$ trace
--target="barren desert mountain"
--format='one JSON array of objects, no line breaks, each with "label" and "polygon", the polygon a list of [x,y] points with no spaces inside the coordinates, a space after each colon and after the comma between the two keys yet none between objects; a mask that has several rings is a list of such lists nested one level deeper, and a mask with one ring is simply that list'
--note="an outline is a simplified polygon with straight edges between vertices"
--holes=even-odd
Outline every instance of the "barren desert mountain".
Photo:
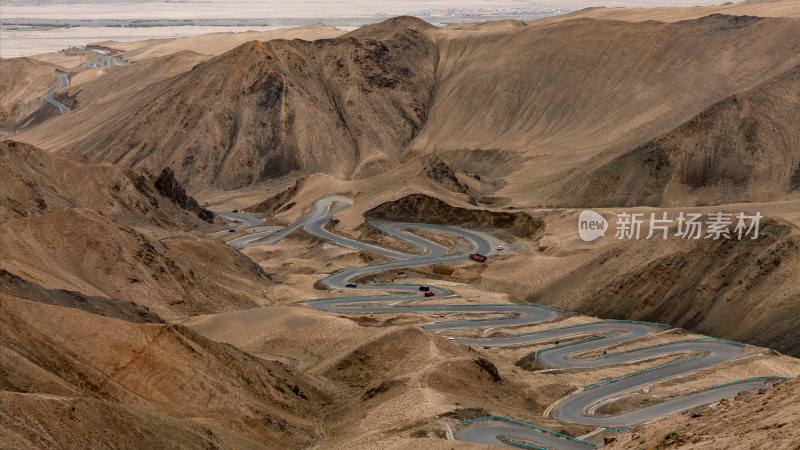
[{"label": "barren desert mountain", "polygon": [[[163,242],[112,220],[93,210],[81,208],[66,208],[46,215],[9,221],[0,225],[0,234],[3,244],[0,266],[13,274],[50,289],[63,289],[138,303],[147,307],[164,318],[255,307],[264,302],[263,289],[270,281],[264,272],[250,260],[218,241],[197,242],[193,240],[174,239]],[[84,246],[93,250],[86,253]]]},{"label": "barren desert mountain", "polygon": [[612,206],[651,205],[671,206],[703,203],[720,204],[742,201],[766,201],[794,198],[800,188],[800,65],[750,89],[721,100],[677,128],[633,149],[596,170],[593,175],[576,181],[580,186],[578,193],[569,195],[577,205]]},{"label": "barren desert mountain", "polygon": [[[455,170],[507,181],[494,195],[514,204],[578,204],[576,187],[600,167],[656,139],[738,93],[747,92],[788,113],[774,118],[791,128],[792,68],[800,62],[800,21],[790,18],[715,15],[670,23],[632,22],[578,18],[560,22],[534,22],[527,25],[437,29],[415,19],[403,18],[365,27],[338,39],[250,42],[160,83],[132,81],[126,90],[139,89],[127,103],[111,96],[92,98],[94,80],[66,91],[79,99],[76,110],[22,133],[19,138],[52,150],[67,150],[85,155],[90,159],[159,171],[169,165],[190,190],[240,188],[289,174],[325,173],[342,178],[356,178],[389,172],[416,155],[436,154]],[[713,188],[697,191],[698,201],[709,202],[783,198],[792,194],[773,184],[755,193],[752,188],[725,195]],[[765,155],[760,162],[782,168],[785,163],[769,156],[779,143],[762,137],[751,145]],[[673,190],[692,189],[696,183],[683,176]],[[708,148],[699,151],[721,153],[735,150]],[[715,141],[706,145],[728,146],[728,141]],[[654,199],[642,197],[638,204],[650,204]],[[754,186],[762,182],[755,177],[747,182]]]},{"label": "barren desert mountain", "polygon": [[75,155],[48,153],[29,145],[13,141],[2,141],[0,145],[0,187],[2,194],[0,205],[0,223],[19,218],[39,216],[65,208],[90,208],[116,220],[122,221],[132,226],[182,230],[194,229],[208,225],[193,211],[185,210],[169,198],[159,193],[155,185],[157,178],[146,172],[137,172],[106,164],[91,164],[83,158]]},{"label": "barren desert mountain", "polygon": [[126,320],[131,322],[142,323],[163,323],[162,319],[147,308],[134,302],[127,302],[99,296],[89,296],[76,291],[61,289],[47,289],[31,281],[19,277],[5,270],[0,270],[0,292],[7,295],[27,300],[63,307],[80,309],[98,315]]},{"label": "barren desert mountain", "polygon": [[[800,24],[797,0],[683,8],[597,8],[525,23],[516,20],[437,27],[413,17],[397,17],[347,33],[321,25],[265,32],[220,33],[176,39],[94,43],[118,51],[125,63],[89,69],[83,49],[0,61],[0,134],[0,177],[0,447],[434,449],[485,448],[517,438],[490,428],[508,425],[563,441],[570,435],[612,448],[689,448],[796,447],[794,399],[800,365]],[[661,239],[614,237],[620,213],[719,213],[759,214],[758,237],[679,238],[674,221]],[[578,228],[582,208],[609,222],[604,236],[585,241]],[[71,84],[54,95],[67,111],[41,98],[56,87],[59,73]],[[682,405],[659,414],[647,405]],[[586,408],[572,401],[598,395]]]},{"label": "barren desert mountain", "polygon": [[[504,179],[508,184],[493,195],[508,198],[510,204],[546,205],[565,201],[553,195],[571,175],[592,171],[620,153],[636,147],[682,123],[727,96],[779,75],[797,64],[800,52],[795,39],[800,23],[791,19],[742,19],[722,15],[675,23],[637,23],[578,19],[555,24],[532,24],[510,30],[442,32],[437,41],[440,51],[436,100],[425,125],[406,152],[435,152],[455,169]],[[487,164],[483,153],[492,154],[493,164]],[[501,77],[492,72],[502,66],[505,75]],[[773,40],[758,37],[762,32],[777,38]],[[768,63],[764,63],[778,53],[784,54]]]},{"label": "barren desert mountain", "polygon": [[[209,240],[199,243],[181,238],[188,231],[213,229],[208,222],[211,213],[201,208],[166,171],[160,177],[107,164],[93,164],[76,155],[47,153],[29,145],[5,140],[0,145],[0,184],[3,193],[1,215],[3,267],[12,274],[48,289],[60,289],[101,297],[136,302],[168,317],[176,311],[197,313],[253,306],[263,301],[263,285],[270,282],[267,276],[251,261],[216,240]],[[216,264],[232,269],[225,276]],[[174,238],[163,243],[160,238]],[[86,253],[84,245],[94,250]]]},{"label": "barren desert mountain", "polygon": [[[150,86],[130,102],[94,103],[92,108],[75,108],[75,114],[64,115],[70,129],[80,128],[82,136],[68,146],[95,161],[107,161],[134,167],[147,167],[157,172],[167,165],[175,168],[180,182],[187,182],[190,189],[211,185],[236,188],[288,173],[324,171],[342,177],[372,174],[397,164],[400,152],[423,122],[432,87],[435,48],[431,40],[416,31],[398,29],[395,38],[384,40],[345,38],[335,40],[250,42],[176,77]],[[104,115],[91,132],[85,129],[88,116]],[[201,179],[187,176],[190,172],[204,174]],[[81,89],[91,91],[91,83],[84,83]],[[89,134],[94,142],[85,141]],[[320,132],[308,133],[311,128]]]},{"label": "barren desert mountain", "polygon": [[[0,299],[2,314],[3,375],[0,382],[5,413],[0,418],[4,445],[18,445],[22,442],[38,445],[101,442],[128,447],[138,446],[131,438],[143,429],[158,430],[161,442],[172,442],[168,446],[187,448],[194,442],[204,445],[212,443],[250,447],[269,445],[301,446],[313,439],[317,410],[326,398],[308,377],[281,364],[257,359],[230,346],[210,341],[183,327],[173,325],[139,324],[104,317],[77,310],[44,305],[3,295]],[[99,426],[111,426],[101,436],[90,438],[69,424],[76,420],[89,430]],[[48,407],[64,412],[64,417],[49,419]],[[37,422],[24,421],[9,412],[29,408],[23,417]],[[165,441],[165,430],[173,430],[177,435]]]},{"label": "barren desert mountain", "polygon": [[[532,295],[543,301],[603,317],[643,320],[669,324],[707,334],[768,347],[796,356],[800,355],[800,350],[795,344],[800,334],[798,326],[800,288],[793,281],[797,275],[799,242],[800,236],[796,227],[780,222],[765,222],[762,226],[758,240],[680,242],[661,247],[658,253],[644,256],[636,245],[619,245],[598,254],[563,278],[554,280]],[[626,264],[626,269],[612,267]],[[613,273],[625,273],[619,276],[608,276]]]},{"label": "barren desert mountain", "polygon": [[29,58],[0,58],[0,129],[11,126],[45,104],[41,97],[60,86],[56,77],[57,73],[66,73],[65,69],[55,65]]}]

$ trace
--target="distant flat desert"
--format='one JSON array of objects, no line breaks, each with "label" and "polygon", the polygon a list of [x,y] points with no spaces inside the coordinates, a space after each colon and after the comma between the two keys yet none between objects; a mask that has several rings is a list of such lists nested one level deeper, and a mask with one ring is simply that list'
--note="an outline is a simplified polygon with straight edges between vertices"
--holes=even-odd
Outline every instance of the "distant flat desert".
[{"label": "distant flat desert", "polygon": [[[166,26],[162,27],[125,28],[111,27],[88,27],[60,28],[48,30],[36,29],[21,31],[3,31],[0,35],[0,57],[6,58],[28,56],[54,52],[75,45],[84,45],[105,41],[128,42],[147,40],[177,38],[212,33],[234,32],[234,33],[270,31],[287,28],[279,26]],[[356,27],[337,27],[345,31],[350,31]]]},{"label": "distant flat desert", "polygon": [[[76,20],[158,20],[263,19],[268,26],[178,26],[132,27],[85,26],[54,29],[3,27],[0,36],[0,57],[7,58],[54,52],[71,45],[81,45],[102,41],[116,41],[121,42],[182,37],[214,32],[266,31],[287,27],[281,23],[291,19],[293,25],[320,23],[334,25],[345,31],[350,31],[361,25],[381,20],[388,16],[435,14],[428,19],[436,20],[435,12],[452,8],[471,10],[486,9],[510,11],[514,8],[558,10],[564,13],[591,7],[640,7],[712,5],[722,2],[718,0],[558,0],[539,3],[523,1],[461,0],[456,2],[452,0],[371,1],[367,0],[324,2],[305,0],[286,2],[262,2],[246,0],[211,0],[204,2],[124,2],[101,5],[93,3],[67,4],[24,4],[20,1],[0,1],[0,22],[15,19]],[[342,18],[349,22],[343,25]]]}]

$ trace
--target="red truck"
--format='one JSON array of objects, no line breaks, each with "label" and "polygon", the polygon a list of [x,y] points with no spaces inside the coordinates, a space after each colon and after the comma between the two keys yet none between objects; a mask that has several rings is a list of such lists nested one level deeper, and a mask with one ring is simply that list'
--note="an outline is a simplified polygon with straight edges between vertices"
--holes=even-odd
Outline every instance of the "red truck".
[{"label": "red truck", "polygon": [[469,256],[472,259],[479,262],[485,262],[487,259],[487,257],[483,255],[481,255],[477,253],[470,253]]}]

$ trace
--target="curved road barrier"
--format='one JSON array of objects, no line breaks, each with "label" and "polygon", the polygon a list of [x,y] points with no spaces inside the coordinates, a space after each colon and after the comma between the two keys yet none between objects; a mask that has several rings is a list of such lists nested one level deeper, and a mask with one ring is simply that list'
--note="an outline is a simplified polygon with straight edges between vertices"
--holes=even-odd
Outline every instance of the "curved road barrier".
[{"label": "curved road barrier", "polygon": [[[559,421],[620,429],[718,401],[744,390],[759,388],[780,377],[761,377],[738,380],[714,386],[657,404],[613,415],[595,415],[594,411],[601,406],[612,402],[622,394],[629,394],[664,380],[686,375],[742,356],[745,352],[745,344],[714,338],[683,339],[595,356],[585,356],[589,353],[650,335],[669,325],[629,320],[600,320],[592,322],[510,335],[498,338],[450,338],[460,343],[473,346],[522,346],[545,342],[566,342],[538,350],[534,355],[535,364],[556,369],[589,369],[673,357],[672,361],[586,386],[548,408],[547,414]],[[471,252],[488,254],[492,246],[482,234],[445,226],[409,223],[371,224],[388,234],[411,243],[419,250],[419,254],[410,254],[388,249],[335,234],[324,228],[333,215],[351,205],[350,200],[340,196],[328,195],[316,200],[311,211],[299,221],[280,231],[259,237],[260,241],[237,239],[228,243],[235,246],[262,245],[275,242],[301,227],[310,234],[353,248],[375,252],[394,260],[344,269],[327,276],[321,281],[330,288],[362,292],[366,294],[301,300],[302,303],[321,310],[344,313],[416,312],[421,313],[501,313],[503,317],[444,321],[421,325],[428,330],[438,330],[529,325],[555,318],[563,310],[534,304],[471,304],[417,303],[426,299],[418,284],[369,284],[346,288],[352,280],[375,272],[469,260]],[[456,439],[498,445],[510,444],[528,448],[591,449],[595,444],[501,416],[491,416],[466,422],[455,434]],[[474,246],[469,253],[451,254],[443,246],[407,231],[415,228],[436,230],[453,234],[470,242]],[[453,295],[452,291],[433,285],[428,285],[437,297]],[[370,295],[370,291],[390,292]]]},{"label": "curved road barrier", "polygon": [[52,104],[58,108],[60,113],[64,113],[70,109],[64,105],[56,100],[53,99],[53,95],[58,91],[69,86],[69,80],[67,75],[61,74],[58,75],[60,86],[43,97],[46,101]]}]

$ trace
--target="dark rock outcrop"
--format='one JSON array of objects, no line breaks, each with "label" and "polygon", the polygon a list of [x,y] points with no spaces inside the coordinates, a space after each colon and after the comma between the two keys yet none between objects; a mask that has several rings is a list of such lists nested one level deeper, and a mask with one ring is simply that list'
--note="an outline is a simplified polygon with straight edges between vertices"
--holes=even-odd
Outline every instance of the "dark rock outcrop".
[{"label": "dark rock outcrop", "polygon": [[421,173],[422,176],[432,179],[451,191],[467,194],[467,189],[460,183],[452,169],[443,161],[439,157],[432,155],[427,158],[426,164]]},{"label": "dark rock outcrop", "polygon": [[259,203],[246,208],[245,209],[250,212],[258,212],[272,215],[287,210],[295,205],[295,203],[290,201],[296,195],[303,180],[299,178],[293,186]]},{"label": "dark rock outcrop", "polygon": [[182,208],[196,213],[199,218],[209,223],[213,223],[214,217],[213,213],[199,206],[198,202],[193,198],[187,195],[183,188],[177,181],[171,168],[167,167],[162,170],[154,185],[161,195],[170,199]]},{"label": "dark rock outcrop", "polygon": [[438,224],[473,226],[482,228],[503,229],[515,235],[523,237],[530,237],[535,235],[543,229],[544,225],[542,220],[521,212],[501,212],[478,209],[469,209],[452,206],[439,199],[422,194],[412,194],[394,201],[386,202],[366,212],[365,216],[394,221],[407,221]]}]

